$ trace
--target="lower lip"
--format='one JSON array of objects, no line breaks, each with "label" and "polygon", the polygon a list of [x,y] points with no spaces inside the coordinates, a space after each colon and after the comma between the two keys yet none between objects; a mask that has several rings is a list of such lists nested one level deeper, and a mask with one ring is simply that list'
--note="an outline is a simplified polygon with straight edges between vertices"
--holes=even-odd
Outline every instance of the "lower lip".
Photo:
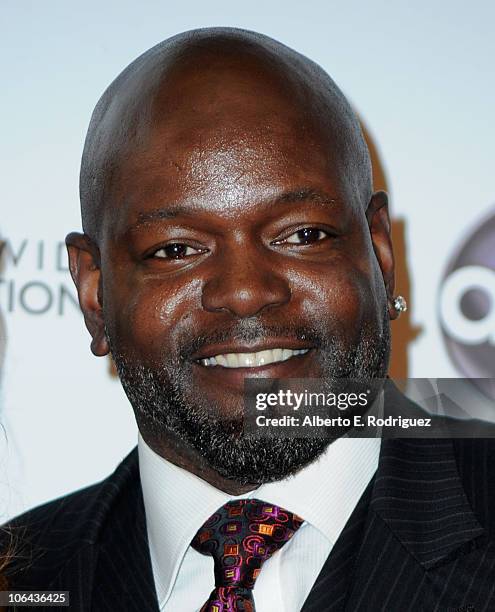
[{"label": "lower lip", "polygon": [[245,378],[274,378],[278,379],[301,378],[308,376],[308,367],[313,355],[313,351],[311,348],[307,353],[291,357],[287,360],[256,367],[250,367],[228,368],[218,365],[214,366],[203,366],[195,362],[195,366],[199,371],[202,378],[215,383],[243,389]]}]

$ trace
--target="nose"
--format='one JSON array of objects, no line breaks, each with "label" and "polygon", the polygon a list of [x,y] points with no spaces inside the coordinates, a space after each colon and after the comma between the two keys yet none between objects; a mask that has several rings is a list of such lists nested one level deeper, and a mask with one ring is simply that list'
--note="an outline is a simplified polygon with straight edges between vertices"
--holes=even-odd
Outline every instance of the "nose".
[{"label": "nose", "polygon": [[266,308],[283,305],[291,299],[291,291],[288,279],[284,278],[280,270],[275,270],[275,263],[270,258],[270,252],[254,253],[244,248],[235,252],[225,253],[221,261],[214,262],[216,267],[214,274],[203,286],[202,303],[204,309],[211,312],[227,311],[239,318],[246,318],[256,315]]}]

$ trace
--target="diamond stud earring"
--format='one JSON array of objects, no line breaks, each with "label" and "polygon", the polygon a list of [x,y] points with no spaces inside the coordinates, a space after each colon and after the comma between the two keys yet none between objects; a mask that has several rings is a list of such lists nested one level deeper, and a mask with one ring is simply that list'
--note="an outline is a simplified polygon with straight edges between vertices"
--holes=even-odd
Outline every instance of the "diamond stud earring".
[{"label": "diamond stud earring", "polygon": [[400,314],[403,312],[407,311],[407,303],[404,297],[400,295],[399,295],[395,297],[393,301],[393,305],[396,311]]}]

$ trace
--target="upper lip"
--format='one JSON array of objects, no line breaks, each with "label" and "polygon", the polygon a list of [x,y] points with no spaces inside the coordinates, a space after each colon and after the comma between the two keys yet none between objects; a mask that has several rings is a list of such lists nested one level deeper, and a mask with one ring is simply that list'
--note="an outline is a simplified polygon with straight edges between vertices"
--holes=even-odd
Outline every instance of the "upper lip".
[{"label": "upper lip", "polygon": [[213,357],[220,354],[237,353],[251,353],[279,348],[296,350],[301,349],[311,349],[314,345],[304,341],[286,338],[280,338],[276,339],[270,338],[270,340],[257,342],[252,344],[235,343],[235,342],[215,344],[206,346],[192,355],[192,359],[196,361]]}]

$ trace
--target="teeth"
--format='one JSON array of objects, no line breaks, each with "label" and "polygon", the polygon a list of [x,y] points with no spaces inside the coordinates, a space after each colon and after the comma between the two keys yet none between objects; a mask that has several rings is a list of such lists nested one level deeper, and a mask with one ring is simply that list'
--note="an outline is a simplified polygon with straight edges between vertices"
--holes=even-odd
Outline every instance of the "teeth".
[{"label": "teeth", "polygon": [[223,355],[219,355],[212,359],[216,359],[217,364],[225,367],[228,365],[227,360]]},{"label": "teeth", "polygon": [[298,349],[294,350],[290,349],[274,348],[276,349],[267,350],[251,353],[236,353],[220,354],[213,357],[203,359],[200,361],[201,365],[208,367],[218,365],[227,368],[260,367],[258,366],[267,365],[272,363],[285,361],[294,356],[301,355],[307,353],[310,349]]},{"label": "teeth", "polygon": [[238,363],[240,367],[253,367],[255,364],[255,359],[254,354],[250,353],[241,353],[239,354],[238,355]]},{"label": "teeth", "polygon": [[230,368],[234,368],[239,367],[239,362],[237,354],[233,353],[230,353],[225,355],[225,356],[227,363],[227,367]]},{"label": "teeth", "polygon": [[264,350],[254,354],[257,356],[256,364],[257,366],[261,366],[266,364],[271,363],[272,355],[272,351],[270,350]]}]

